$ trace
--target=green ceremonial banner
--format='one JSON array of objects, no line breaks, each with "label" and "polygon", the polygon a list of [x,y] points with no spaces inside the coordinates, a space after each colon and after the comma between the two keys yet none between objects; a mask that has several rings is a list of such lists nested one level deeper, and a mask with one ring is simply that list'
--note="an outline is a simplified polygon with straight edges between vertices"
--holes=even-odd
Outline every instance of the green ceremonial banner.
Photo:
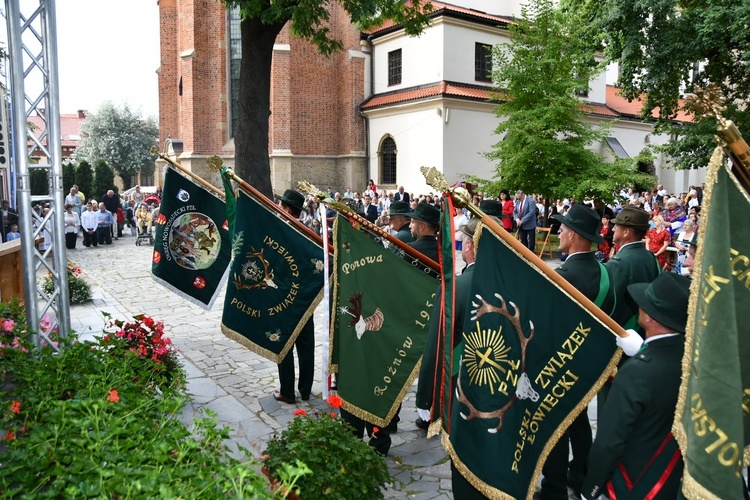
[{"label": "green ceremonial banner", "polygon": [[206,309],[210,309],[217,295],[231,257],[230,241],[224,201],[168,165],[166,173],[159,215],[155,222],[155,239],[152,260],[152,275],[154,280],[186,299]]},{"label": "green ceremonial banner", "polygon": [[438,309],[440,317],[437,325],[436,360],[433,377],[432,415],[432,421],[437,423],[428,430],[428,437],[435,435],[440,429],[449,430],[451,394],[454,388],[455,379],[453,369],[456,362],[454,358],[456,353],[453,347],[453,336],[456,307],[462,307],[461,303],[456,305],[455,281],[455,235],[454,218],[450,215],[455,212],[451,196],[444,195],[442,199],[443,205],[441,216],[440,245],[440,256],[441,274],[443,278],[441,282]]},{"label": "green ceremonial banner", "polygon": [[437,284],[435,277],[430,275],[354,227],[348,219],[338,216],[334,224],[334,246],[335,244],[333,310],[331,321],[331,373],[337,373],[338,394],[343,400],[344,409],[364,420],[381,427],[386,426],[394,416],[402,400],[418,373]]},{"label": "green ceremonial banner", "polygon": [[264,357],[277,363],[281,362],[293,345],[302,328],[311,317],[323,294],[323,250],[319,244],[311,240],[307,234],[288,222],[272,209],[241,190],[237,200],[232,249],[233,256],[225,299],[221,328],[224,334]]},{"label": "green ceremonial banner", "polygon": [[449,434],[443,434],[443,442],[460,473],[477,489],[489,498],[532,498],[541,469],[549,452],[578,414],[583,411],[616,366],[619,356],[613,332],[487,227],[480,225],[475,237],[476,261],[470,295],[472,302],[463,327],[463,350],[453,400]]},{"label": "green ceremonial banner", "polygon": [[693,277],[683,369],[683,376],[673,430],[682,451],[685,462],[683,489],[686,498],[743,498],[742,467],[750,464],[750,232],[747,219],[750,203],[748,193],[722,165],[719,149],[709,167],[706,196],[700,228],[698,252],[692,273]]}]

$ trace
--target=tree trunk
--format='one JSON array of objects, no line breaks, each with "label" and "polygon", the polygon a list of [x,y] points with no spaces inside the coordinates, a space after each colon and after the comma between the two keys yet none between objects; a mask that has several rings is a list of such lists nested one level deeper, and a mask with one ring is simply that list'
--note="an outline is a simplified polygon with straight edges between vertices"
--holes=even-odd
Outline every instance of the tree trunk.
[{"label": "tree trunk", "polygon": [[273,195],[271,182],[269,156],[269,129],[271,68],[274,43],[285,22],[266,25],[258,19],[246,19],[241,22],[241,45],[242,55],[239,86],[237,128],[235,136],[235,170],[238,175],[269,198]]}]

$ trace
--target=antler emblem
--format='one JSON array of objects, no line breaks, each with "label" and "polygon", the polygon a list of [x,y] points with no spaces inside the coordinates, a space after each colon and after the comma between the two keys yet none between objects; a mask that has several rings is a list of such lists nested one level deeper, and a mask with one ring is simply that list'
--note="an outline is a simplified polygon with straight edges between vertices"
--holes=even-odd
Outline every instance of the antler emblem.
[{"label": "antler emblem", "polygon": [[[456,391],[457,400],[465,405],[469,410],[469,414],[459,413],[464,420],[483,419],[499,419],[497,427],[487,429],[491,433],[497,433],[502,426],[505,413],[519,399],[530,399],[535,402],[540,397],[534,390],[528,377],[525,372],[526,362],[526,350],[529,342],[533,339],[535,331],[533,322],[529,321],[530,332],[528,338],[524,335],[518,307],[512,302],[506,303],[505,299],[496,292],[494,296],[500,300],[500,306],[496,306],[489,303],[480,295],[476,295],[480,303],[472,301],[474,307],[472,320],[476,320],[485,314],[496,313],[508,318],[519,336],[521,348],[521,358],[520,363],[521,371],[515,391],[508,402],[500,408],[490,411],[480,411],[471,402],[465,394],[459,376]],[[506,358],[510,348],[506,348],[503,339],[498,337],[498,332],[493,332],[486,338],[474,339],[471,343],[467,337],[467,345],[462,365],[470,358],[472,367],[467,367],[472,381],[485,380],[489,382],[492,391],[492,382],[497,381],[498,377],[495,370],[506,373],[507,369],[499,363],[506,363],[512,367],[514,363]],[[514,308],[514,314],[510,313],[507,304]]]},{"label": "antler emblem", "polygon": [[340,308],[340,311],[354,317],[346,326],[354,327],[358,338],[360,340],[365,331],[380,331],[384,322],[384,315],[378,307],[373,314],[367,318],[362,318],[362,293],[358,292],[347,299],[352,307],[344,306]]},{"label": "antler emblem", "polygon": [[[235,273],[233,281],[238,290],[246,289],[251,290],[257,288],[278,288],[274,281],[274,272],[270,267],[270,263],[263,257],[263,249],[256,251],[251,247],[253,251],[246,254],[248,261],[242,265],[242,270],[240,274]],[[243,281],[243,278],[250,282]]]}]

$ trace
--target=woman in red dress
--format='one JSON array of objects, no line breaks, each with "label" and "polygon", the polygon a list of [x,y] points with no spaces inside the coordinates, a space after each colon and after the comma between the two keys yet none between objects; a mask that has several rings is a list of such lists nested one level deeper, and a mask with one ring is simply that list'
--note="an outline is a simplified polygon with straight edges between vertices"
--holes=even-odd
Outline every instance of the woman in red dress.
[{"label": "woman in red dress", "polygon": [[655,216],[653,220],[655,227],[649,230],[644,237],[646,247],[656,256],[660,266],[664,270],[669,270],[670,266],[667,261],[667,248],[671,242],[671,236],[669,230],[665,228],[664,219],[660,216]]},{"label": "woman in red dress", "polygon": [[610,258],[613,247],[613,225],[610,224],[610,217],[607,213],[603,213],[601,221],[601,228],[600,235],[605,239],[600,243],[599,243],[597,248],[598,252],[601,252],[602,258],[602,262],[607,262]]},{"label": "woman in red dress", "polygon": [[503,228],[507,231],[511,232],[513,228],[513,218],[514,204],[507,190],[501,190],[500,195],[500,202],[502,205],[502,214],[501,221],[502,219]]}]

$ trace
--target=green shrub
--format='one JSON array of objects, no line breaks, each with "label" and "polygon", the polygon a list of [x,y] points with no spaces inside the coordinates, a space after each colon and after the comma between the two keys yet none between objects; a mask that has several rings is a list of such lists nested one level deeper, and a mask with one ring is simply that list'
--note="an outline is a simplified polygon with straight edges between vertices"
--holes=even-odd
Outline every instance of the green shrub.
[{"label": "green shrub", "polygon": [[[72,263],[67,263],[67,269],[69,304],[82,304],[90,301],[92,295],[90,285],[81,277],[82,271],[80,267]],[[43,278],[42,287],[43,292],[49,296],[54,292],[54,280],[51,272],[48,271],[47,275]]]},{"label": "green shrub", "polygon": [[[303,498],[368,499],[383,498],[381,487],[390,481],[390,475],[384,458],[376,453],[372,447],[354,435],[353,430],[347,423],[333,414],[326,412],[308,415],[304,410],[300,409],[295,412],[295,417],[287,429],[270,441],[263,453],[264,464],[273,478],[282,479],[281,473],[286,465],[300,461],[313,472],[299,482],[299,495]],[[336,396],[331,396],[328,403],[341,400]]]}]

